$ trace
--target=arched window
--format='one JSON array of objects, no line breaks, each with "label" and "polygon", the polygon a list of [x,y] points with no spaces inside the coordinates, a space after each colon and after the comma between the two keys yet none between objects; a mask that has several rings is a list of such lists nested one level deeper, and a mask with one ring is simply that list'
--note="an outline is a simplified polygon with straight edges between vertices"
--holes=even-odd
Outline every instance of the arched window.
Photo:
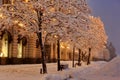
[{"label": "arched window", "polygon": [[22,53],[23,49],[22,40],[20,40],[18,44],[18,53],[17,58],[22,58],[22,57],[23,53],[22,55],[23,51]]},{"label": "arched window", "polygon": [[6,32],[4,35],[3,33],[2,42],[2,48],[1,57],[8,57],[8,34]]},{"label": "arched window", "polygon": [[9,49],[10,47],[10,43],[11,43],[13,39],[12,40],[12,36],[10,32],[6,30],[4,30],[3,32],[2,30],[1,36],[0,34],[2,43],[1,48],[0,57],[10,57]]},{"label": "arched window", "polygon": [[23,53],[25,45],[26,47],[27,41],[26,37],[22,37],[21,35],[18,35],[18,53],[17,58],[23,58]]}]

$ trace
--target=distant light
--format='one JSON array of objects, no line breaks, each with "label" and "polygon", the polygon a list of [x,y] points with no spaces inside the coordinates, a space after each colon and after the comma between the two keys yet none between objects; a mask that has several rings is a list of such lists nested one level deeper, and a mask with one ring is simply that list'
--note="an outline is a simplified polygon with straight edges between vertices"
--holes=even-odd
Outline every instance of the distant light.
[{"label": "distant light", "polygon": [[25,2],[28,2],[30,0],[25,0]]},{"label": "distant light", "polygon": [[15,20],[14,23],[16,24],[20,21],[17,20]]},{"label": "distant light", "polygon": [[0,53],[0,57],[3,57],[3,53]]},{"label": "distant light", "polygon": [[22,23],[17,24],[21,27],[24,27],[24,24]]},{"label": "distant light", "polygon": [[0,18],[3,18],[3,14],[1,12],[0,14]]},{"label": "distant light", "polygon": [[54,35],[55,38],[58,38],[56,37],[58,36]]},{"label": "distant light", "polygon": [[51,20],[54,22],[56,22],[56,19],[54,18]]},{"label": "distant light", "polygon": [[68,13],[71,13],[71,10],[69,8]]},{"label": "distant light", "polygon": [[70,49],[69,45],[68,47],[67,45],[67,49]]},{"label": "distant light", "polygon": [[61,48],[65,48],[62,44],[61,47]]},{"label": "distant light", "polygon": [[54,7],[50,8],[49,12],[50,11],[51,12],[55,12],[55,8]]}]

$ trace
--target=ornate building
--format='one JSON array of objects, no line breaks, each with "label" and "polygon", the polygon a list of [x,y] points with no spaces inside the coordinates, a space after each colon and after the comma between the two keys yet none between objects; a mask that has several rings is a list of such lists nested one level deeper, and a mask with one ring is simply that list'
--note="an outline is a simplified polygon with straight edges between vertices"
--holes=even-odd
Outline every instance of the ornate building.
[{"label": "ornate building", "polygon": [[[31,24],[26,26],[28,27],[26,28],[30,28],[32,30],[34,29],[29,27],[33,26],[31,22],[28,21],[32,21],[38,25],[36,22],[38,21],[36,20],[38,16],[33,16],[31,17],[35,17],[33,18],[29,18],[22,15],[23,16],[19,15],[18,14],[19,17],[14,16],[17,18],[17,20],[13,18],[13,13],[12,15],[11,13],[7,16],[9,19],[9,15],[12,16],[12,18],[11,18],[8,20],[5,19],[7,18],[3,18],[2,17],[1,13],[0,16],[1,23],[5,23],[2,25],[0,25],[0,27],[2,27],[7,26],[6,21],[7,21],[11,24],[10,20],[12,19],[15,27],[13,27],[13,25],[8,29],[6,29],[7,27],[0,32],[0,64],[16,64],[33,63],[40,63],[41,61],[41,52],[37,35],[34,32],[31,36],[26,35],[22,36],[24,35],[17,34],[20,30],[22,31],[26,25],[23,25],[27,23],[27,22]],[[57,41],[50,42],[48,41],[50,40],[46,41],[44,45],[45,47],[45,54],[47,62],[56,61],[57,57]],[[93,32],[97,32],[95,33],[97,34],[93,33],[97,38],[95,39],[99,38],[98,34],[98,31],[100,35],[102,34],[103,36],[100,36],[102,40],[97,40],[99,41],[103,41],[98,43],[102,44],[106,39],[106,36],[104,41],[103,37],[104,38],[104,27],[100,19],[99,18],[95,18],[91,17],[90,18],[93,23],[92,25],[91,23],[91,31]],[[69,45],[63,42],[60,42],[60,49],[61,47],[60,54],[60,59],[63,60],[72,60],[73,58],[72,50],[73,50],[71,45]],[[73,0],[75,6],[74,7],[78,8],[77,6],[82,5],[83,8],[79,9],[75,11],[75,14],[78,14],[79,10],[83,10],[83,14],[85,13],[89,13],[89,9],[87,9],[86,5],[85,0]],[[28,15],[33,13],[34,15],[34,9],[33,11],[31,7],[26,10],[24,10],[25,7],[19,5],[17,6],[20,6],[16,9],[15,7],[15,11],[18,10],[18,12],[25,13],[26,13],[28,17],[32,15]],[[76,60],[81,57],[84,58],[85,58],[84,61],[88,59],[88,54],[85,54],[90,52],[86,51],[83,51],[79,57],[78,55],[79,51],[76,50],[76,51],[74,55]],[[64,14],[69,14],[70,10],[74,10],[73,5],[71,8],[70,6],[70,4],[66,5],[69,6],[70,8],[70,9],[64,7],[63,5],[61,9],[60,7],[60,12],[66,13]],[[2,5],[3,4],[13,4],[15,0],[0,0],[0,4]],[[12,5],[12,8],[9,8],[9,5],[4,5],[2,9],[0,11],[3,10],[3,12],[5,12],[4,9],[8,10],[6,12],[9,10],[13,12],[14,12],[14,6]],[[52,23],[50,24],[56,25],[52,22],[56,23],[56,19],[53,18],[53,21],[49,21]],[[81,1],[81,4],[75,4],[78,3],[75,1]],[[50,7],[50,11],[52,12],[56,11],[52,8],[52,11]],[[30,0],[19,0],[22,1],[28,2]],[[22,16],[22,20],[18,20],[18,18]],[[77,20],[80,20],[81,18],[81,16],[79,16]],[[82,21],[86,21],[88,20],[84,20],[84,16],[82,20]],[[20,11],[21,7],[22,7],[23,11]],[[43,34],[43,41],[45,37]],[[26,22],[26,23],[22,24],[22,22]],[[49,22],[47,25],[48,28],[49,24]],[[75,25],[76,24],[73,24],[73,28]],[[45,5],[50,5],[49,3]],[[49,13],[49,8],[48,10],[48,15]],[[20,28],[17,27],[15,26],[19,26]],[[51,2],[52,4],[52,0],[50,0]],[[47,13],[46,11],[44,15]],[[53,29],[53,25],[51,28]],[[23,17],[26,17],[24,19],[23,18]],[[65,11],[69,10],[68,11],[68,12]],[[32,11],[33,12],[29,12],[30,11]],[[45,18],[47,19],[46,21],[49,19]],[[6,20],[4,21],[3,19],[4,19]],[[66,21],[67,23],[66,19],[64,22]],[[38,28],[35,29],[38,30]],[[98,30],[99,27],[99,31],[96,30]],[[72,29],[68,30],[71,31],[71,30]],[[37,0],[32,0],[35,1]],[[59,9],[55,9],[58,10],[59,10]],[[28,9],[28,12],[28,14],[27,11]],[[105,44],[101,45],[102,46]],[[93,53],[92,56],[93,58]],[[65,3],[64,1],[63,3]],[[45,10],[47,10],[46,8]],[[80,25],[79,23],[78,25]],[[68,27],[67,29],[69,29]],[[51,17],[50,18],[51,20]],[[62,18],[61,19],[62,21]]]},{"label": "ornate building", "polygon": [[[41,56],[40,49],[38,43],[37,35],[33,33],[33,35],[31,36],[26,36],[28,35],[23,36],[16,34],[17,32],[16,33],[17,27],[16,29],[14,28],[10,28],[12,29],[1,31],[0,34],[0,64],[17,64],[32,63],[40,63],[41,61]],[[56,59],[56,45],[52,43],[48,44],[45,45],[46,51],[46,58],[48,62],[52,61]],[[1,6],[3,4],[10,4],[10,0],[2,0],[2,1],[0,0],[1,2],[0,1]],[[25,1],[27,0],[22,0]]]},{"label": "ornate building", "polygon": [[[33,38],[32,36],[27,36],[27,35],[25,36],[17,35],[15,31],[16,31],[15,29],[11,29],[9,30],[5,30],[1,32],[0,33],[0,64],[17,64],[21,63],[19,64],[26,63],[40,63],[41,61],[41,56],[38,40],[36,34],[33,34]],[[50,62],[56,59],[57,55],[56,54],[57,50],[56,52],[56,45],[53,43],[48,43],[50,44],[45,44],[46,56],[47,62]]]}]

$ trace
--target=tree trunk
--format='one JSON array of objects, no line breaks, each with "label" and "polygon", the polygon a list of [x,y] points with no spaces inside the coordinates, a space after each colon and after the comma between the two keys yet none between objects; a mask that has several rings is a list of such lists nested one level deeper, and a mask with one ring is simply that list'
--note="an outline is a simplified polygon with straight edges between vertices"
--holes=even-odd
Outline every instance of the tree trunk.
[{"label": "tree trunk", "polygon": [[44,47],[42,41],[42,33],[40,32],[38,33],[37,33],[39,41],[40,48],[42,55],[42,66],[43,74],[46,73],[47,73],[47,69],[46,65],[45,54]]},{"label": "tree trunk", "polygon": [[89,53],[87,63],[88,66],[90,63],[91,52],[91,48],[89,48]]},{"label": "tree trunk", "polygon": [[60,40],[58,38],[57,43],[57,70],[60,71],[61,70],[60,65]]},{"label": "tree trunk", "polygon": [[[37,32],[37,34],[39,41],[40,48],[42,55],[42,66],[43,74],[48,72],[47,71],[47,70],[45,57],[45,53],[44,49],[45,51],[44,46],[42,40],[42,32]],[[38,18],[38,21],[39,31],[43,31],[42,30],[41,26],[42,20],[41,16],[43,16],[43,13],[41,11],[37,10],[36,10]]]},{"label": "tree trunk", "polygon": [[81,60],[81,49],[79,49],[78,61],[78,66],[81,66],[81,62],[80,64]]},{"label": "tree trunk", "polygon": [[75,51],[75,47],[73,47],[73,62],[72,67],[76,67],[74,65],[74,59]]}]

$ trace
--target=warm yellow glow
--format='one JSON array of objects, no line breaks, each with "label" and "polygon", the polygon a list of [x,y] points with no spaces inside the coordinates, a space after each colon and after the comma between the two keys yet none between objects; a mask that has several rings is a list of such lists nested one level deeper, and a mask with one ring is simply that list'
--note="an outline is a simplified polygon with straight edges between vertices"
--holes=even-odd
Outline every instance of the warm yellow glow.
[{"label": "warm yellow glow", "polygon": [[36,13],[36,11],[34,10],[31,11],[34,13]]},{"label": "warm yellow glow", "polygon": [[8,35],[6,33],[3,35],[2,44],[2,51],[1,56],[4,57],[8,57]]},{"label": "warm yellow glow", "polygon": [[13,7],[12,9],[11,7],[11,11],[14,11]]},{"label": "warm yellow glow", "polygon": [[22,23],[17,24],[21,27],[24,27],[24,24]]},{"label": "warm yellow glow", "polygon": [[3,57],[3,53],[0,53],[0,57]]},{"label": "warm yellow glow", "polygon": [[50,8],[49,12],[50,11],[51,12],[55,12],[55,8],[54,7]]},{"label": "warm yellow glow", "polygon": [[22,58],[22,47],[23,49],[22,43],[22,39],[18,45],[18,53],[17,58]]},{"label": "warm yellow glow", "polygon": [[14,0],[11,0],[11,4],[14,4]]},{"label": "warm yellow glow", "polygon": [[65,43],[66,42],[61,42],[61,48],[70,49],[70,48],[69,44]]},{"label": "warm yellow glow", "polygon": [[15,20],[14,23],[16,24],[20,21],[17,20]]},{"label": "warm yellow glow", "polygon": [[37,21],[33,20],[31,20],[35,23]]},{"label": "warm yellow glow", "polygon": [[68,47],[67,45],[67,49],[70,49],[69,45]]},{"label": "warm yellow glow", "polygon": [[54,18],[51,20],[54,22],[58,21]]},{"label": "warm yellow glow", "polygon": [[30,0],[25,0],[23,1],[28,2]]},{"label": "warm yellow glow", "polygon": [[61,48],[65,48],[62,44],[61,47]]},{"label": "warm yellow glow", "polygon": [[68,13],[71,13],[71,10],[69,8]]},{"label": "warm yellow glow", "polygon": [[50,1],[53,5],[54,1],[54,0],[50,0]]},{"label": "warm yellow glow", "polygon": [[46,34],[48,32],[45,31],[42,33]]},{"label": "warm yellow glow", "polygon": [[78,53],[78,50],[75,50],[75,53]]},{"label": "warm yellow glow", "polygon": [[1,12],[0,14],[0,18],[3,18],[3,14]]},{"label": "warm yellow glow", "polygon": [[44,16],[47,14],[43,13],[43,17]]},{"label": "warm yellow glow", "polygon": [[55,38],[58,38],[56,37],[58,36],[54,35]]}]

